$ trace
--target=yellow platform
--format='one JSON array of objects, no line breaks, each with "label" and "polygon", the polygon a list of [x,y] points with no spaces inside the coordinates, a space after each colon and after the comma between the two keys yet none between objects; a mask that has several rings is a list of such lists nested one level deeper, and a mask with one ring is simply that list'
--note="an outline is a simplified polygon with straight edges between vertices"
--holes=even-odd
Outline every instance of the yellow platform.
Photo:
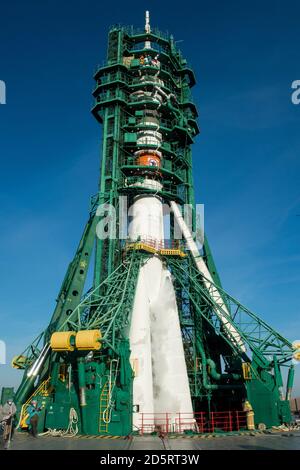
[{"label": "yellow platform", "polygon": [[127,249],[136,250],[140,250],[148,252],[154,254],[158,254],[164,256],[174,256],[183,258],[187,256],[183,251],[177,248],[176,249],[166,248],[162,248],[158,249],[146,243],[142,242],[137,242],[135,243],[130,243],[127,245]]},{"label": "yellow platform", "polygon": [[160,249],[159,252],[161,255],[166,256],[176,256],[181,257],[183,258],[187,256],[182,250],[178,249]]}]

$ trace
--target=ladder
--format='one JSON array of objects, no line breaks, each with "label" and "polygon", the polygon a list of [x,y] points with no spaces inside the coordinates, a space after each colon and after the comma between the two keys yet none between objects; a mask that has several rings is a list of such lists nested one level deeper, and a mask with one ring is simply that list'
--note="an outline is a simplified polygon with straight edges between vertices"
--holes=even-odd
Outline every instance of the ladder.
[{"label": "ladder", "polygon": [[113,405],[112,398],[113,392],[116,382],[117,372],[118,374],[119,359],[113,359],[110,363],[110,371],[108,379],[105,383],[102,389],[100,396],[100,405],[99,428],[99,434],[108,433],[108,427],[110,422],[111,416],[111,409]]},{"label": "ladder", "polygon": [[100,399],[100,407],[99,432],[100,434],[107,433],[108,431],[108,427],[109,409],[108,411],[109,405],[109,381],[107,381],[104,385],[101,392]]}]

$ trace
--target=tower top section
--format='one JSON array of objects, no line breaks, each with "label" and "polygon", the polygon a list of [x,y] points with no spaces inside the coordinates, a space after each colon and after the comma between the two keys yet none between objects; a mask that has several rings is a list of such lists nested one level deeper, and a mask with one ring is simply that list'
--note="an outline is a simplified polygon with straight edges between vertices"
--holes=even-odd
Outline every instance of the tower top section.
[{"label": "tower top section", "polygon": [[99,66],[94,78],[97,80],[100,72],[103,68],[122,67],[131,70],[139,66],[139,59],[141,55],[152,57],[152,60],[159,56],[160,65],[160,73],[169,73],[169,78],[180,82],[186,76],[188,85],[191,88],[195,83],[195,77],[192,69],[177,46],[173,36],[167,32],[162,32],[157,28],[150,25],[150,14],[148,10],[145,13],[145,23],[143,27],[137,28],[132,25],[113,24],[109,29],[107,55],[106,60]]}]

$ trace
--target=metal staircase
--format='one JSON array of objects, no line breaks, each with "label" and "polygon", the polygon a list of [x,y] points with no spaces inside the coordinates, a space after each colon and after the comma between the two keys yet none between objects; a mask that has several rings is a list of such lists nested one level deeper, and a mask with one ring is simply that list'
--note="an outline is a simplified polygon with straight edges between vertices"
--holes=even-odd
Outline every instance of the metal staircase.
[{"label": "metal staircase", "polygon": [[50,380],[50,376],[49,378],[42,382],[40,385],[27,400],[23,405],[21,409],[20,417],[18,426],[22,429],[24,429],[28,428],[28,426],[26,422],[28,417],[28,415],[27,410],[33,398],[38,397],[40,396],[45,397],[50,395],[49,388]]}]

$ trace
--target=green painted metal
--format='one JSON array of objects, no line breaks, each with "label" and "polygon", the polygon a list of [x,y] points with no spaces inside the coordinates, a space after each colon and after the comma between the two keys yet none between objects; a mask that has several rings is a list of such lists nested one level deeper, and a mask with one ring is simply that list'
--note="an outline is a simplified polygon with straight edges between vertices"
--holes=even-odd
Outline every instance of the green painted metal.
[{"label": "green painted metal", "polygon": [[[244,359],[249,361],[251,360],[250,353],[254,356],[261,367],[277,367],[276,364],[283,364],[291,360],[293,355],[293,349],[292,344],[278,333],[270,326],[260,318],[227,293],[220,287],[206,279],[210,285],[209,289],[205,288],[203,282],[203,277],[189,260],[180,262],[174,259],[170,259],[169,263],[173,274],[184,289],[184,276],[187,277],[185,263],[189,264],[188,280],[189,288],[188,296],[192,293],[199,294],[202,304],[195,298],[191,298],[195,306],[196,310],[200,312],[201,316],[213,327],[214,331],[224,339],[235,351],[236,355],[242,355],[241,351],[230,337],[230,334],[224,330],[224,325],[220,322],[218,314],[221,312],[228,322],[227,323],[236,327],[244,343],[248,346],[248,350],[244,355]],[[210,295],[210,290],[217,287],[221,297],[229,308],[229,316],[224,308],[215,302]]]},{"label": "green painted metal", "polygon": [[57,301],[57,304],[49,325],[45,333],[45,341],[49,341],[52,332],[59,330],[61,323],[70,316],[79,303],[82,296],[86,279],[95,241],[95,235],[97,220],[95,213],[96,206],[94,202],[90,217],[85,228],[74,258],[70,264],[60,290]]},{"label": "green painted metal", "polygon": [[288,377],[287,382],[287,390],[292,390],[294,382],[294,380],[295,370],[294,365],[291,365],[289,369]]},{"label": "green painted metal", "polygon": [[[100,433],[124,435],[129,434],[132,420],[132,383],[133,377],[129,359],[128,330],[130,323],[130,314],[132,307],[139,268],[145,258],[142,254],[131,252],[122,264],[96,288],[87,293],[71,314],[63,318],[56,331],[78,331],[84,329],[100,329],[102,333],[102,348],[100,353],[94,353],[95,360],[86,360],[86,354],[70,353],[67,358],[55,353],[51,354],[44,368],[48,367],[47,375],[51,377],[51,399],[47,402],[51,412],[45,416],[45,426],[54,427],[59,423],[66,430],[68,423],[68,413],[71,406],[76,410],[79,418],[79,426],[80,432],[88,434],[96,434]],[[109,419],[109,423],[103,427],[103,420],[100,408],[100,398],[104,387],[109,378],[109,363],[117,358],[120,362],[120,367],[118,371],[118,382],[112,391],[110,399],[111,404],[107,403]],[[24,373],[25,379],[16,394],[16,400],[19,405],[23,403],[34,390],[34,383],[37,378],[28,378],[26,374],[30,366],[39,355],[41,351],[36,345],[40,345],[44,335],[42,333],[24,353],[33,348],[35,354],[30,357],[29,364]],[[72,372],[67,372],[67,377],[63,380],[58,379],[60,368],[70,368]],[[89,374],[90,367],[95,368],[95,374]],[[87,374],[91,382],[86,382]],[[65,387],[71,383],[71,389]],[[72,400],[68,398],[70,392]],[[41,374],[40,382],[44,374]],[[39,400],[43,399],[40,394]]]},{"label": "green painted metal", "polygon": [[84,297],[82,301],[73,312],[60,327],[59,331],[69,330],[74,331],[83,330],[100,329],[102,336],[101,342],[116,351],[117,342],[128,337],[128,329],[130,325],[130,315],[135,293],[138,273],[143,259],[143,255],[133,251],[128,256],[125,263],[118,266],[118,268],[112,273],[96,288],[92,290]]},{"label": "green painted metal", "polygon": [[[43,346],[49,342],[52,333],[59,330],[60,325],[73,311],[80,301],[83,291],[95,240],[95,231],[97,220],[95,213],[95,204],[93,200],[89,219],[87,223],[75,255],[67,270],[67,272],[62,284],[57,300],[57,304],[47,329],[43,332],[20,354],[20,358],[25,356],[26,362],[20,367],[25,369],[22,381],[16,393],[16,401],[20,406],[33,391],[36,377],[29,378],[27,374],[31,366],[41,353]],[[49,370],[51,363],[48,355],[40,375],[41,383],[49,374]]]},{"label": "green painted metal", "polygon": [[14,395],[14,388],[12,387],[3,387],[1,391],[1,397],[0,404],[3,405],[7,402],[7,400],[12,398]]},{"label": "green painted metal", "polygon": [[[288,400],[283,397],[283,383],[280,366],[286,366],[290,364],[293,354],[292,344],[283,337],[264,321],[227,293],[219,286],[211,282],[209,288],[204,286],[203,277],[196,268],[189,256],[185,261],[170,259],[168,263],[177,286],[178,294],[185,300],[185,322],[182,322],[182,329],[195,351],[190,360],[190,379],[195,401],[206,399],[210,407],[210,402],[226,402],[226,390],[234,392],[239,401],[243,401],[247,395],[255,412],[255,419],[257,424],[262,422],[269,426],[287,422],[291,419]],[[229,325],[233,325],[240,335],[246,348],[245,353],[239,349],[220,320],[220,313],[225,316]],[[250,364],[252,379],[244,380],[242,374],[242,361]],[[210,290],[217,287],[223,302],[223,308],[213,300],[210,294]],[[222,376],[221,372],[220,356],[222,356],[227,373]],[[199,355],[202,369],[196,372],[195,359]],[[213,395],[213,391],[221,392],[222,398]],[[208,365],[210,365],[211,375],[211,381],[207,372]],[[225,304],[229,310],[230,316],[224,308]]]},{"label": "green painted metal", "polygon": [[203,253],[203,257],[206,263],[211,274],[215,284],[218,286],[222,287],[221,280],[216,267],[210,247],[208,241],[207,237],[205,234],[204,240]]}]

